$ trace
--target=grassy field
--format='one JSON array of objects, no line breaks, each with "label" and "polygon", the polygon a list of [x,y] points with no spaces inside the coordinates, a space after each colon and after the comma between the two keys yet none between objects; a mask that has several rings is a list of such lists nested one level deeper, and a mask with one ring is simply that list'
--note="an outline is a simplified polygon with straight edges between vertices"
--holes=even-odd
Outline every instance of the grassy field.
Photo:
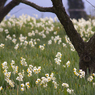
[{"label": "grassy field", "polygon": [[[85,79],[85,72],[81,70],[79,70],[79,59],[77,53],[74,48],[66,34],[61,24],[55,20],[57,19],[55,18],[54,17],[54,22],[52,18],[42,18],[38,19],[25,15],[23,15],[18,18],[16,18],[13,16],[11,17],[7,20],[4,19],[0,25],[0,77],[0,95],[68,95],[72,94],[73,95],[95,95],[95,80],[94,78],[95,74],[89,75],[87,79]],[[90,20],[86,21],[82,19],[78,20],[80,21],[72,20],[74,24],[75,27],[81,35],[84,40],[88,41],[90,36],[91,37],[94,33],[95,29],[95,20]]]}]

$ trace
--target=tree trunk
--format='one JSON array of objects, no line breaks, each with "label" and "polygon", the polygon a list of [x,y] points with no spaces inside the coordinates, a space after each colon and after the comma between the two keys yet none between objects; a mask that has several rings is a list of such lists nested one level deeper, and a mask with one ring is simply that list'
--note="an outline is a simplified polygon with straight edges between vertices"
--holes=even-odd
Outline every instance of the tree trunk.
[{"label": "tree trunk", "polygon": [[14,0],[13,0],[8,4],[5,6],[4,6],[6,1],[8,0],[3,0],[3,3],[1,0],[0,7],[0,23],[6,15],[16,6],[21,2]]},{"label": "tree trunk", "polygon": [[89,73],[90,73],[90,74],[94,72],[95,74],[95,33],[86,44],[85,42],[85,47],[82,53],[81,54],[79,62],[79,65],[80,69],[84,70],[86,73],[86,74]]},{"label": "tree trunk", "polygon": [[7,0],[0,0],[1,1],[0,4],[0,12],[2,10]]},{"label": "tree trunk", "polygon": [[56,10],[54,10],[62,25],[63,25],[66,32],[66,33],[70,39],[76,50],[79,56],[79,68],[86,72],[87,75],[87,70],[89,74],[90,73],[95,72],[95,35],[92,37],[91,38],[89,41],[90,42],[84,42],[83,40],[75,29],[72,22],[68,16],[65,11],[65,8],[63,7],[62,0],[51,0],[53,3],[54,9]]}]

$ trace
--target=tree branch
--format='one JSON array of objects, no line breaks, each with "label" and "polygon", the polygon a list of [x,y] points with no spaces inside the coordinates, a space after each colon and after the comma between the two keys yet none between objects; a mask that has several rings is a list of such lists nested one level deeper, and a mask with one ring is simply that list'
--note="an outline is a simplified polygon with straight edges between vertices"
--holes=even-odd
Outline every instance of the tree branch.
[{"label": "tree branch", "polygon": [[89,4],[95,8],[95,6],[92,4],[87,0],[86,0]]},{"label": "tree branch", "polygon": [[53,7],[43,7],[39,6],[32,2],[25,0],[19,0],[20,2],[30,6],[42,12],[54,12]]},{"label": "tree branch", "polygon": [[9,13],[9,11],[19,4],[21,2],[14,0],[13,0],[4,7],[3,8],[0,12],[1,16],[0,14],[0,23],[2,21],[5,16]]},{"label": "tree branch", "polygon": [[0,0],[0,10],[2,10],[7,0]]},{"label": "tree branch", "polygon": [[84,49],[84,44],[85,44],[83,40],[79,34],[75,29],[73,24],[66,12],[64,7],[63,6],[62,0],[50,0],[52,1],[55,13],[60,21],[62,25],[63,25],[66,32],[66,33],[70,39],[75,48],[79,55],[80,56]]}]

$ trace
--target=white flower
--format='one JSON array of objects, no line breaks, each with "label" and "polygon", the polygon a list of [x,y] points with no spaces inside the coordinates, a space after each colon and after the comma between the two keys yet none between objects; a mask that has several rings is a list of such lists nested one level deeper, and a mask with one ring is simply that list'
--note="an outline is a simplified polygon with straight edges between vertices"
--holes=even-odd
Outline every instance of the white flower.
[{"label": "white flower", "polygon": [[13,72],[13,74],[18,73],[18,66],[12,66]]},{"label": "white flower", "polygon": [[22,91],[24,91],[26,89],[22,87],[21,90]]},{"label": "white flower", "polygon": [[32,35],[31,31],[30,33],[29,31],[28,36],[31,37]]},{"label": "white flower", "polygon": [[12,37],[9,35],[6,36],[7,39],[12,40]]},{"label": "white flower", "polygon": [[24,83],[23,84],[22,82],[21,87],[25,88],[23,87],[25,86]]},{"label": "white flower", "polygon": [[62,83],[62,86],[67,88],[68,87],[70,86],[66,83]]},{"label": "white flower", "polygon": [[60,52],[57,52],[56,57],[60,59],[62,55]]},{"label": "white flower", "polygon": [[75,91],[72,89],[71,89],[67,88],[67,92],[70,94],[71,94]]},{"label": "white flower", "polygon": [[95,86],[95,83],[93,83],[93,86]]},{"label": "white flower", "polygon": [[4,48],[5,45],[2,43],[1,42],[0,47]]},{"label": "white flower", "polygon": [[14,48],[15,49],[17,50],[19,47],[19,43],[17,43]]},{"label": "white flower", "polygon": [[12,87],[14,87],[14,82],[10,80],[9,81],[9,85]]},{"label": "white flower", "polygon": [[29,83],[30,82],[26,82],[25,84],[28,90],[30,88]]},{"label": "white flower", "polygon": [[6,61],[2,63],[2,68],[4,69],[8,69],[7,62]]},{"label": "white flower", "polygon": [[0,90],[1,91],[3,89],[1,85]]},{"label": "white flower", "polygon": [[45,49],[44,46],[44,45],[39,45],[39,47],[42,51],[43,50]]},{"label": "white flower", "polygon": [[91,74],[95,77],[95,73]]},{"label": "white flower", "polygon": [[89,76],[87,79],[87,81],[92,82],[93,78],[93,76]]},{"label": "white flower", "polygon": [[27,38],[28,37],[24,37],[21,33],[19,39],[21,43],[25,41]]},{"label": "white flower", "polygon": [[79,77],[81,78],[85,78],[85,72],[80,69],[79,72],[80,73]]},{"label": "white flower", "polygon": [[55,30],[54,35],[57,35],[57,31],[56,32]]},{"label": "white flower", "polygon": [[60,61],[62,54],[59,52],[57,52],[56,57],[54,60],[55,60],[55,64],[56,62],[59,66],[61,61],[61,59]]},{"label": "white flower", "polygon": [[0,32],[3,32],[3,28],[0,28]]},{"label": "white flower", "polygon": [[37,84],[42,80],[38,78],[36,81],[36,85]]},{"label": "white flower", "polygon": [[38,71],[40,74],[41,68],[41,66],[38,67]]},{"label": "white flower", "polygon": [[29,43],[30,46],[33,47],[36,45],[34,43],[33,40],[30,40]]},{"label": "white flower", "polygon": [[78,74],[76,70],[78,69],[74,68],[73,71],[76,76],[77,76],[81,75],[79,73]]},{"label": "white flower", "polygon": [[21,58],[21,62],[20,60],[21,64],[21,65],[26,66],[27,66],[27,62],[25,61],[26,59],[22,57]]},{"label": "white flower", "polygon": [[40,73],[41,69],[41,67],[40,65],[37,69],[36,65],[33,69],[33,72],[36,74]]},{"label": "white flower", "polygon": [[12,41],[15,45],[17,40],[17,39],[13,38],[15,39],[12,39]]},{"label": "white flower", "polygon": [[49,40],[48,43],[49,45],[52,44],[52,40]]},{"label": "white flower", "polygon": [[16,80],[21,81],[23,81],[23,75],[20,73],[18,73],[18,78],[17,76]]},{"label": "white flower", "polygon": [[54,77],[54,73],[51,73],[50,77],[54,82],[56,78]]},{"label": "white flower", "polygon": [[29,82],[26,82],[25,85],[28,86],[29,86]]},{"label": "white flower", "polygon": [[5,29],[5,33],[8,34],[9,33],[8,29]]},{"label": "white flower", "polygon": [[5,79],[9,79],[11,75],[11,72],[4,72]]},{"label": "white flower", "polygon": [[47,77],[49,83],[50,80],[51,82],[51,77]]},{"label": "white flower", "polygon": [[54,84],[54,87],[56,90],[58,85],[56,81],[51,82]]},{"label": "white flower", "polygon": [[49,76],[48,72],[47,74],[45,74],[46,77],[50,77]]},{"label": "white flower", "polygon": [[76,71],[78,69],[75,68],[72,70]]},{"label": "white flower", "polygon": [[70,61],[67,61],[66,66],[69,67],[70,65]]},{"label": "white flower", "polygon": [[61,60],[58,58],[56,58],[54,59],[56,64],[60,65]]},{"label": "white flower", "polygon": [[67,47],[65,43],[62,43],[63,47]]},{"label": "white flower", "polygon": [[66,65],[63,65],[64,68],[66,68]]}]

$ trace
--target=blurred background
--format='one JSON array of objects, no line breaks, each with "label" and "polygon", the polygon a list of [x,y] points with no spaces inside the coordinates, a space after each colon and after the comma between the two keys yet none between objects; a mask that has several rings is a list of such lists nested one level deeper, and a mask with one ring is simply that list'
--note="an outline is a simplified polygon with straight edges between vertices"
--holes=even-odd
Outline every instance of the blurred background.
[{"label": "blurred background", "polygon": [[[91,5],[92,3],[94,6],[95,4],[95,0],[88,0],[91,4],[89,4],[86,0],[76,0],[77,2],[76,2],[73,2],[74,1],[74,0],[67,0],[63,0],[63,4],[68,14],[69,15],[73,15],[69,13],[72,12],[72,13],[76,11],[77,12],[82,11],[83,8],[84,10],[85,10],[86,14],[91,16],[95,16],[95,8]],[[33,8],[27,5],[21,3],[21,4],[17,6],[13,9],[9,12],[11,13],[9,14],[14,15],[17,17],[21,16],[23,14],[27,14],[31,16],[35,16],[35,14],[38,15],[38,18],[50,17],[54,18],[56,15],[52,13],[46,12],[40,12]],[[51,0],[28,0],[35,3],[41,6],[48,7],[52,6]],[[82,2],[81,3],[85,4],[84,5],[84,8],[83,7],[82,5],[81,9],[79,8],[78,10],[78,6],[77,8],[78,4],[76,3],[78,2],[79,3],[80,3],[80,1]],[[72,4],[76,5],[75,7],[76,9],[76,10],[71,8],[70,6],[73,6],[69,4],[71,4],[71,2],[72,2],[74,3]],[[8,0],[7,3],[11,1],[12,0]],[[74,16],[70,17],[73,18],[73,17]],[[75,14],[77,14],[76,12]]]}]

